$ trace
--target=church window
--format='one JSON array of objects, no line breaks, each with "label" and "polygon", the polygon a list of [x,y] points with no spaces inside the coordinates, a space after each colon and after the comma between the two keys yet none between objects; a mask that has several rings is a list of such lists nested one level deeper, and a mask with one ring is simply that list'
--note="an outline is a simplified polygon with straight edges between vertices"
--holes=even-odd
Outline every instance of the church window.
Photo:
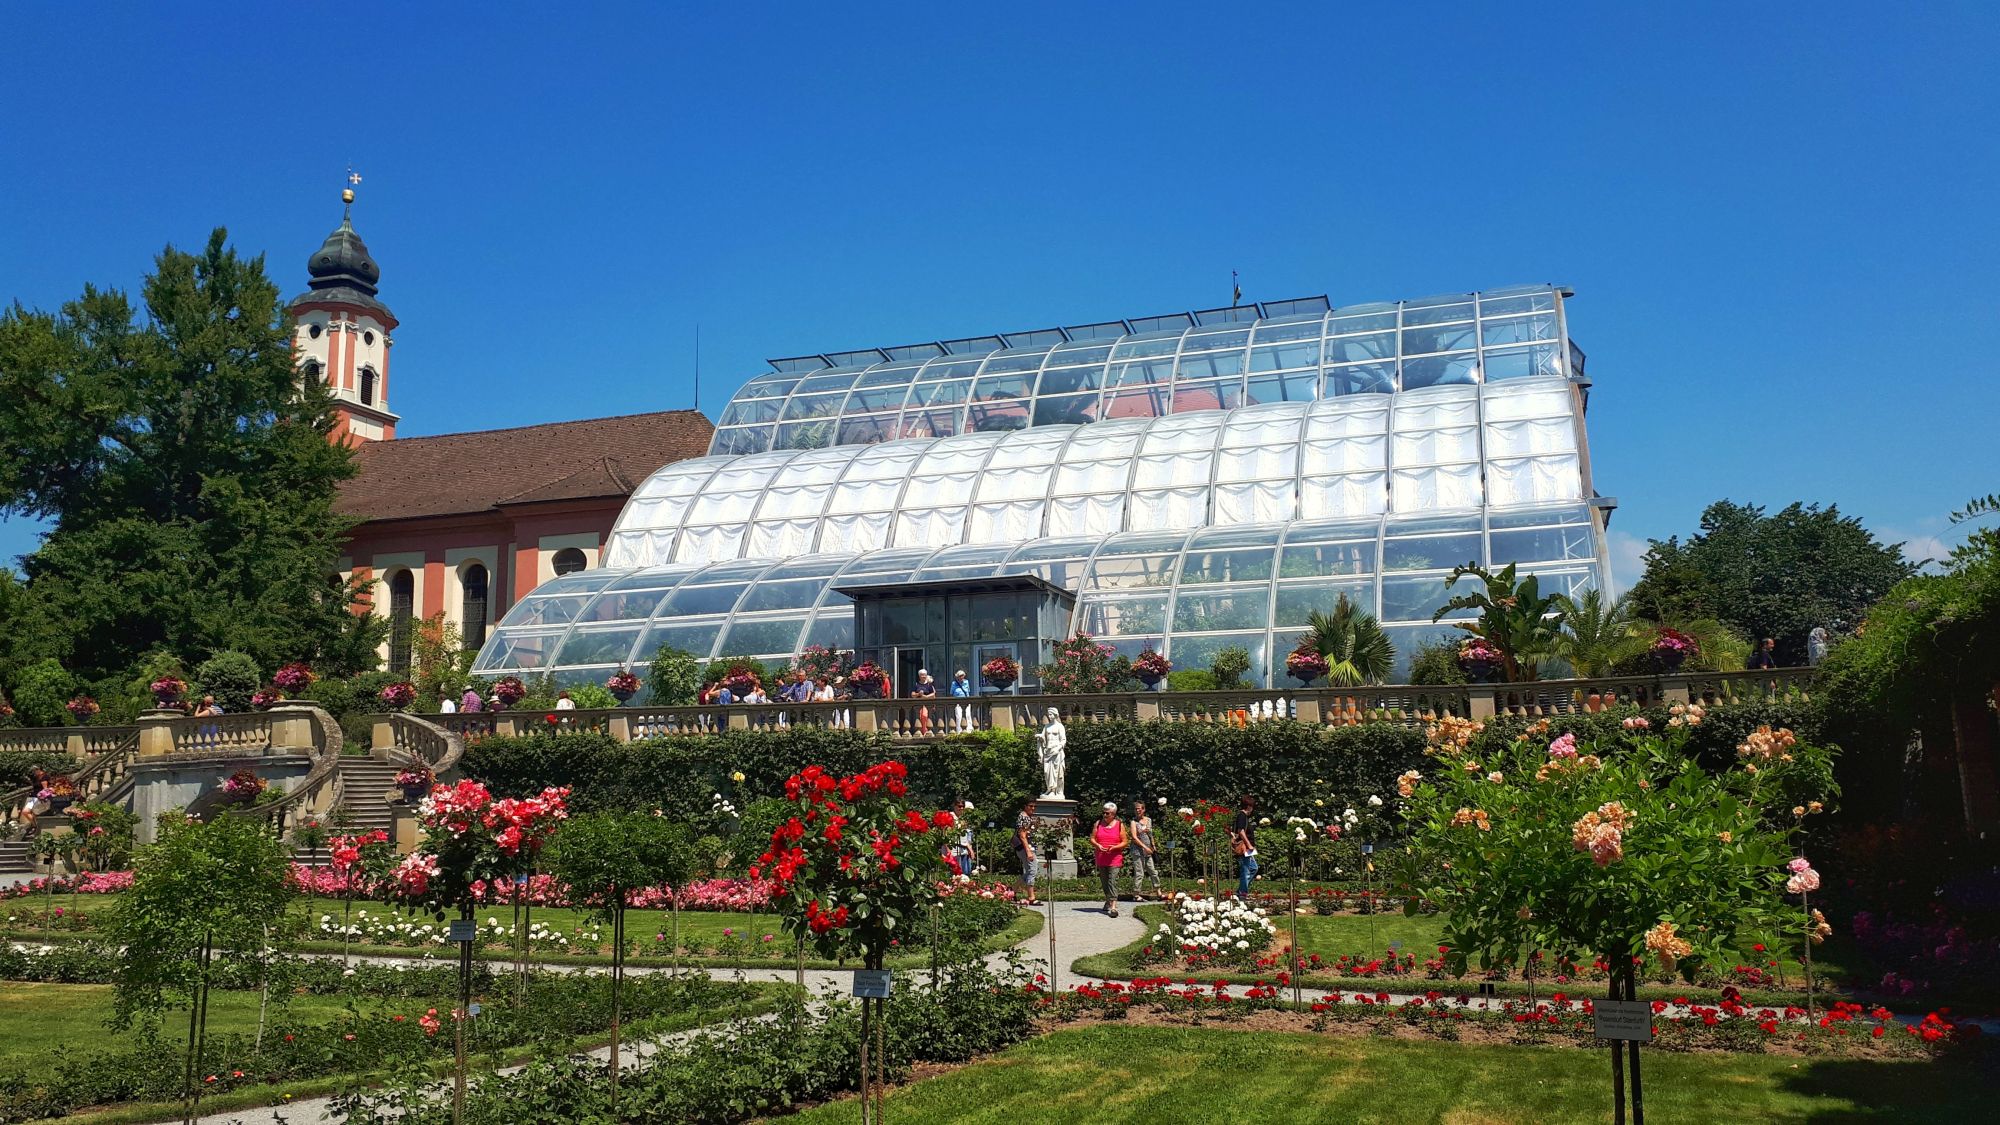
[{"label": "church window", "polygon": [[586,555],[578,548],[565,548],[556,552],[552,560],[552,566],[556,577],[584,570],[588,565]]},{"label": "church window", "polygon": [[477,649],[482,646],[486,636],[488,608],[489,575],[483,564],[473,563],[466,567],[462,575],[462,632],[463,646],[467,649]]},{"label": "church window", "polygon": [[375,400],[377,375],[372,367],[364,367],[361,372],[360,381],[360,402],[365,405],[373,405]]},{"label": "church window", "polygon": [[409,569],[401,569],[392,574],[388,582],[390,599],[390,630],[388,667],[391,672],[403,673],[408,671],[411,663],[414,606],[414,576]]}]

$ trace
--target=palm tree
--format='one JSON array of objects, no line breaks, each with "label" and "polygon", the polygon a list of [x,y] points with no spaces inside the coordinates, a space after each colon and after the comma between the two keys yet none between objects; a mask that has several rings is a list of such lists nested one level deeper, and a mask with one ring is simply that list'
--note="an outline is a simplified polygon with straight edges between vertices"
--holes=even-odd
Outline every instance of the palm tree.
[{"label": "palm tree", "polygon": [[1639,634],[1626,597],[1620,596],[1607,602],[1600,590],[1592,588],[1573,601],[1573,610],[1565,615],[1563,630],[1556,638],[1554,653],[1569,663],[1578,677],[1608,676],[1617,662],[1644,649],[1645,643]]},{"label": "palm tree", "polygon": [[1433,622],[1456,610],[1475,609],[1481,615],[1474,621],[1454,622],[1452,626],[1482,638],[1499,651],[1505,681],[1512,682],[1537,679],[1540,661],[1556,652],[1565,619],[1577,609],[1564,594],[1540,595],[1538,577],[1533,575],[1516,582],[1516,564],[1510,564],[1496,575],[1477,565],[1459,565],[1447,578],[1447,589],[1466,576],[1479,578],[1483,587],[1477,594],[1455,596],[1434,614]]},{"label": "palm tree", "polygon": [[1355,686],[1384,680],[1394,670],[1395,652],[1393,645],[1375,617],[1362,611],[1346,594],[1340,594],[1331,614],[1314,611],[1308,617],[1308,630],[1299,645],[1317,652],[1328,661],[1327,681],[1336,686]]}]

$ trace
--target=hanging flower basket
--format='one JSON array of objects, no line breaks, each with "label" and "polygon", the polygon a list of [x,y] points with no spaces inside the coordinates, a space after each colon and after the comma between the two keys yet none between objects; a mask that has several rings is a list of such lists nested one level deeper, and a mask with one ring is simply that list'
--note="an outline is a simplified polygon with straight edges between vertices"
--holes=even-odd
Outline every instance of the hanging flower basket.
[{"label": "hanging flower basket", "polygon": [[1330,667],[1325,657],[1316,650],[1301,646],[1286,657],[1287,672],[1303,686],[1327,675]]},{"label": "hanging flower basket", "polygon": [[380,701],[392,711],[403,711],[415,701],[416,691],[413,684],[406,680],[385,685],[379,693]]},{"label": "hanging flower basket", "polygon": [[527,695],[527,687],[517,676],[506,676],[497,681],[493,688],[493,694],[503,708],[513,706]]},{"label": "hanging flower basket", "polygon": [[608,678],[605,684],[607,691],[622,704],[628,701],[637,694],[642,685],[640,678],[628,670],[622,669]]},{"label": "hanging flower basket", "polygon": [[285,695],[295,695],[308,689],[317,678],[307,664],[295,661],[287,664],[277,670],[273,677],[273,684],[279,692]]},{"label": "hanging flower basket", "polygon": [[1019,678],[1020,666],[1013,658],[1005,656],[998,656],[981,665],[980,673],[983,681],[1003,691],[1011,687]]}]

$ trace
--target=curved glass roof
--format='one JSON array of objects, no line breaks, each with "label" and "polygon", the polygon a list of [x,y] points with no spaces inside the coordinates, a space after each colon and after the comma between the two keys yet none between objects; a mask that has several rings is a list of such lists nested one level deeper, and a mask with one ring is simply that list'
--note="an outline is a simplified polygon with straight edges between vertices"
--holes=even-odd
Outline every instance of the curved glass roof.
[{"label": "curved glass roof", "polygon": [[611,535],[605,566],[623,567],[996,542],[1246,523],[1376,516],[1455,508],[1549,503],[1583,498],[1580,397],[1566,379],[1543,377],[1486,385],[1449,385],[1399,393],[1000,432],[689,460],[664,466],[635,491]]},{"label": "curved glass roof", "polygon": [[[705,657],[729,655],[786,660],[808,644],[858,648],[851,602],[835,587],[1027,573],[1078,594],[1072,626],[1131,654],[1152,646],[1183,667],[1206,667],[1220,648],[1239,644],[1253,654],[1252,682],[1286,682],[1281,660],[1304,631],[1307,616],[1345,593],[1382,619],[1405,662],[1420,642],[1449,631],[1430,618],[1447,599],[1445,576],[1459,563],[1516,564],[1554,590],[1577,591],[1596,583],[1599,563],[1596,528],[1588,505],[1575,503],[1435,512],[1416,517],[1370,516],[973,544],[586,571],[554,579],[512,608],[481,652],[474,670],[482,675],[551,673],[567,682],[600,682],[620,665],[643,663],[664,644]],[[952,667],[970,665],[970,652],[952,651]]]},{"label": "curved glass roof", "polygon": [[754,454],[1169,415],[1549,376],[1581,376],[1582,354],[1568,343],[1559,287],[1529,286],[1242,320],[1256,307],[1175,316],[776,361],[779,370],[750,379],[723,411],[710,449],[713,454]]}]

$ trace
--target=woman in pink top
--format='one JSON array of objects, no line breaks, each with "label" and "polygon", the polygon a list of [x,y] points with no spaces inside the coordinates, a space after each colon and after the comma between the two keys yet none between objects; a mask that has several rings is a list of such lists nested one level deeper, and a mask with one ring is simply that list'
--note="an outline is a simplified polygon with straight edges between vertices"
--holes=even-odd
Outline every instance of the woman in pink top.
[{"label": "woman in pink top", "polygon": [[1116,882],[1125,854],[1131,843],[1126,824],[1117,818],[1116,802],[1105,802],[1100,820],[1094,825],[1092,831],[1096,868],[1105,898],[1104,910],[1111,917],[1118,917]]}]

